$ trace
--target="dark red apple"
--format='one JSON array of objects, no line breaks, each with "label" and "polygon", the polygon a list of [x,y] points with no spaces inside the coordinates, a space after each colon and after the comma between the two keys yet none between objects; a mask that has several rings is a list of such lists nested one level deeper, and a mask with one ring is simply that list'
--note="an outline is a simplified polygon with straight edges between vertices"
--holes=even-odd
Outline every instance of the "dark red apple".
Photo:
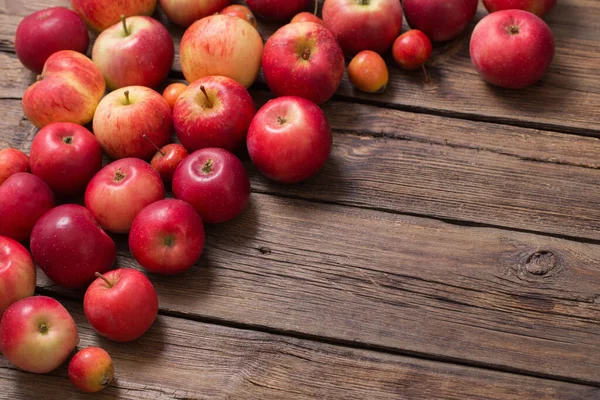
[{"label": "dark red apple", "polygon": [[314,0],[247,0],[246,2],[252,11],[257,15],[265,19],[278,21],[289,20],[298,13],[307,9]]},{"label": "dark red apple", "polygon": [[478,0],[404,0],[403,5],[405,16],[411,28],[420,30],[428,36],[431,41],[438,42],[451,40],[457,37],[463,32],[473,19],[477,10]]},{"label": "dark red apple", "polygon": [[30,172],[29,158],[26,154],[19,150],[12,148],[8,148],[0,150],[0,185],[2,185],[10,176],[19,172]]},{"label": "dark red apple", "polygon": [[84,312],[92,327],[101,335],[109,339],[119,342],[127,342],[132,341],[140,337],[150,328],[157,316],[158,310],[158,297],[152,284],[144,274],[136,270],[127,268],[114,270],[102,275],[98,274],[98,278],[88,288],[84,297]]},{"label": "dark red apple", "polygon": [[370,50],[380,53],[386,52],[400,33],[402,25],[402,7],[399,0],[324,0],[322,14],[324,25],[332,31],[346,54],[352,56],[364,50]]},{"label": "dark red apple", "polygon": [[42,72],[45,62],[53,53],[63,50],[72,50],[86,54],[89,44],[89,35],[85,24],[76,13],[64,7],[53,7],[33,13],[23,19],[17,27],[15,38],[15,50],[18,58],[27,68],[38,74]]},{"label": "dark red apple", "polygon": [[0,236],[0,317],[10,305],[19,300],[33,295],[36,287],[36,269],[31,256],[27,250],[19,243],[7,237]]},{"label": "dark red apple", "polygon": [[170,183],[172,180],[174,172],[181,162],[189,155],[186,149],[181,144],[169,144],[159,149],[152,159],[151,162],[151,166],[158,171],[164,183]]},{"label": "dark red apple", "polygon": [[184,201],[173,199],[166,199],[154,203],[144,208],[134,219],[129,236],[129,247],[135,259],[148,271],[161,274],[175,274],[183,272],[190,268],[199,258],[202,252],[204,243],[204,230],[202,220],[194,208]]},{"label": "dark red apple", "polygon": [[483,0],[483,4],[490,13],[503,10],[514,9],[518,9],[528,11],[541,17],[551,10],[556,4],[558,0]]},{"label": "dark red apple", "polygon": [[310,100],[318,104],[322,104],[332,97],[338,88],[343,77],[345,66],[343,52],[332,33],[321,25],[311,22],[304,22],[285,25],[273,34],[268,40],[264,49],[262,65],[265,78],[270,89],[278,96],[299,96]]},{"label": "dark red apple", "polygon": [[103,228],[116,233],[129,233],[130,226],[138,212],[148,205],[165,197],[165,189],[159,173],[147,163],[137,158],[124,158],[111,163],[98,172],[90,182],[85,193],[85,205]]},{"label": "dark red apple", "polygon": [[96,272],[104,273],[111,269],[116,259],[116,247],[114,242],[101,228],[87,209],[81,206],[73,204],[67,204],[56,207],[45,214],[37,222],[31,235],[31,251],[36,263],[52,281],[63,287],[73,289],[84,288],[94,280]]},{"label": "dark red apple", "polygon": [[475,28],[471,38],[470,53],[473,64],[483,79],[490,83],[499,87],[517,89],[529,86],[540,80],[551,64],[555,53],[555,44],[552,32],[546,23],[539,17],[526,11],[518,10],[505,10],[490,14],[481,20]]},{"label": "dark red apple", "polygon": [[208,76],[197,80],[181,93],[176,102],[173,111],[173,120],[176,133],[183,146],[190,152],[203,148],[214,147],[224,148],[230,151],[236,151],[243,147],[249,125],[256,112],[255,106],[252,98],[246,89],[234,79],[222,76]]},{"label": "dark red apple", "polygon": [[332,144],[332,136],[330,128],[324,113],[317,105],[307,100],[296,97],[282,97],[270,101],[259,110],[250,127],[247,142],[248,151],[254,165],[269,178],[282,183],[295,183],[311,177],[323,167],[330,155]]},{"label": "dark red apple", "polygon": [[24,241],[28,239],[35,224],[41,216],[54,207],[55,201],[52,191],[44,181],[34,175],[27,173],[18,173],[9,177],[0,187],[0,235],[8,237],[18,241]]},{"label": "dark red apple", "polygon": [[31,170],[33,174],[43,179],[58,196],[67,197],[83,194],[88,183],[100,169],[102,165],[102,150],[94,135],[83,126],[72,123],[53,123],[40,130],[33,140],[30,155]]},{"label": "dark red apple", "polygon": [[192,205],[200,215],[203,221],[207,223],[220,223],[233,219],[245,209],[250,197],[250,184],[247,174],[241,161],[229,151],[217,148],[206,148],[193,153],[182,162],[175,172],[172,186],[175,197]]}]

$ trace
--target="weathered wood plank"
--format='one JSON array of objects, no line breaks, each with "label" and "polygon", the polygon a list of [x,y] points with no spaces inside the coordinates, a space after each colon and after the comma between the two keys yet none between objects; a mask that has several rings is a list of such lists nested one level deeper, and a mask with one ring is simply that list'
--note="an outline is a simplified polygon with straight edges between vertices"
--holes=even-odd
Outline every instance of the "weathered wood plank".
[{"label": "weathered wood plank", "polygon": [[[464,35],[461,39],[437,48],[429,66],[432,81],[428,84],[423,84],[419,73],[407,73],[394,66],[390,59],[390,83],[384,95],[369,95],[354,90],[346,77],[338,93],[342,97],[372,101],[383,105],[481,120],[485,120],[593,135],[600,135],[600,116],[597,111],[600,106],[600,82],[597,71],[600,59],[600,3],[595,0],[561,0],[546,18],[556,37],[557,51],[554,63],[546,77],[538,84],[526,90],[514,91],[498,89],[484,83],[478,76],[471,64],[468,50],[469,34]],[[10,50],[14,44],[13,37],[19,20],[33,11],[55,5],[68,6],[68,0],[31,0],[25,7],[12,0],[4,0],[4,13],[0,12],[0,49]],[[155,16],[169,26],[178,49],[183,30],[168,23],[160,9]],[[260,29],[264,38],[272,33],[276,26],[261,24]],[[484,17],[487,13],[481,5],[475,21]],[[179,71],[180,67],[177,54],[174,69]]]},{"label": "weathered wood plank", "polygon": [[5,359],[0,359],[0,399],[9,400],[39,398],[52,399],[266,399],[355,399],[359,400],[408,399],[458,399],[471,398],[507,400],[529,398],[544,400],[568,399],[591,400],[600,396],[600,389],[578,385],[386,354],[370,351],[351,349],[281,336],[165,317],[160,317],[154,327],[143,337],[134,343],[122,345],[99,339],[90,329],[78,306],[70,304],[79,328],[82,340],[80,346],[100,345],[112,355],[117,378],[113,386],[98,394],[84,395],[77,392],[68,381],[65,365],[50,375],[40,376],[27,374],[11,369]]}]

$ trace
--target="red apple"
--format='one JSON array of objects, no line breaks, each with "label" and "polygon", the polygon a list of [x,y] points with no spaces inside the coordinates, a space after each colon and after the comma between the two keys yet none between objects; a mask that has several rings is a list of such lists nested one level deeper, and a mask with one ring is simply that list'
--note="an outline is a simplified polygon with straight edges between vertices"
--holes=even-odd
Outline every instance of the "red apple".
[{"label": "red apple", "polygon": [[348,66],[348,76],[351,83],[359,90],[369,93],[380,93],[384,91],[387,85],[389,77],[387,66],[384,59],[377,53],[370,50],[364,50],[357,54],[351,61]]},{"label": "red apple", "polygon": [[102,275],[98,274],[98,278],[88,288],[84,297],[84,312],[92,327],[101,335],[109,339],[119,342],[127,342],[132,341],[140,337],[150,328],[157,316],[158,310],[158,297],[152,284],[144,274],[134,269],[117,269]]},{"label": "red apple", "polygon": [[250,123],[256,112],[255,106],[252,98],[248,92],[243,86],[233,79],[221,76],[208,76],[200,79],[191,84],[179,97],[173,110],[173,117],[176,134],[184,147],[191,152],[202,148],[213,147],[223,148],[232,151],[237,151],[243,146]]},{"label": "red apple", "polygon": [[32,254],[37,264],[51,280],[60,286],[71,289],[84,288],[94,280],[95,272],[103,273],[111,269],[116,259],[116,247],[114,242],[100,227],[89,211],[84,207],[73,204],[65,204],[57,207],[49,211],[40,218],[32,231],[30,243]]},{"label": "red apple", "polygon": [[220,223],[228,221],[239,215],[246,207],[250,197],[250,184],[247,174],[241,161],[229,151],[217,148],[206,148],[193,153],[182,162],[175,172],[172,186],[175,197],[192,205],[200,215],[203,221],[207,223]]},{"label": "red apple", "polygon": [[19,172],[29,172],[30,168],[29,161],[29,157],[21,151],[13,148],[9,148],[0,150],[0,186],[11,176]]},{"label": "red apple", "polygon": [[265,79],[270,89],[278,96],[299,96],[320,104],[330,99],[338,88],[343,77],[345,65],[343,52],[332,33],[320,24],[305,22],[285,25],[270,37],[265,46],[262,63]]},{"label": "red apple", "polygon": [[239,18],[228,15],[212,15],[196,22],[186,30],[181,41],[180,50],[180,57],[181,67],[186,80],[193,82],[205,76],[218,75],[229,77],[236,80],[246,88],[252,85],[259,73],[263,48],[262,38],[252,26]]},{"label": "red apple", "polygon": [[0,235],[8,237],[18,241],[24,241],[28,239],[35,224],[39,218],[49,210],[53,208],[55,204],[54,196],[51,190],[43,180],[29,173],[16,173],[8,178],[0,187]]},{"label": "red apple", "polygon": [[164,183],[169,183],[172,181],[173,175],[176,169],[179,165],[188,155],[187,151],[181,144],[168,144],[157,151],[151,161],[151,166],[159,173]]},{"label": "red apple", "polygon": [[246,0],[247,3],[251,10],[259,16],[265,19],[281,21],[290,19],[298,13],[307,9],[310,4],[312,4],[313,0]]},{"label": "red apple", "polygon": [[71,360],[68,367],[68,375],[70,380],[75,387],[83,392],[91,393],[100,391],[106,387],[112,382],[114,375],[114,367],[110,355],[104,350],[98,347],[89,347],[78,352]]},{"label": "red apple", "polygon": [[409,70],[417,69],[424,65],[426,61],[430,58],[432,51],[432,44],[429,38],[422,32],[416,29],[412,29],[399,36],[395,41],[392,48],[392,54],[394,59],[399,66],[404,69]]},{"label": "red apple", "polygon": [[174,47],[172,38],[166,28],[158,21],[152,18],[143,16],[134,16],[123,20],[102,32],[95,41],[92,52],[92,59],[104,76],[107,86],[112,90],[128,86],[138,86],[156,87],[167,77],[172,67],[174,58]]},{"label": "red apple", "polygon": [[134,219],[129,236],[129,247],[134,257],[142,267],[151,272],[162,274],[177,274],[188,270],[199,258],[202,253],[204,242],[204,230],[202,220],[193,207],[184,201],[173,199],[166,199],[152,204],[144,208]]},{"label": "red apple", "polygon": [[147,163],[137,158],[124,158],[108,165],[98,172],[88,185],[85,194],[85,205],[100,224],[109,231],[117,233],[127,233],[136,215],[146,206],[165,197],[165,190],[160,175]]},{"label": "red apple", "polygon": [[105,91],[105,82],[100,71],[90,59],[80,53],[70,50],[63,50],[53,54],[47,59],[42,74],[38,76],[38,80],[25,91],[22,101],[23,110],[26,116],[32,124],[39,128],[54,122],[71,122],[83,125],[91,121],[97,106]]},{"label": "red apple", "polygon": [[41,73],[46,61],[53,53],[63,50],[73,50],[85,54],[89,45],[89,35],[85,24],[76,13],[64,7],[53,7],[30,14],[20,22],[17,28],[15,38],[15,50],[18,58],[26,67],[37,74]]},{"label": "red apple", "polygon": [[196,21],[216,13],[225,7],[231,4],[231,0],[160,0],[160,5],[169,19],[180,26],[187,27]]},{"label": "red apple", "polygon": [[402,6],[398,0],[325,0],[322,12],[324,25],[332,31],[339,42],[344,52],[348,55],[354,55],[363,50],[372,50],[381,54],[389,49],[395,39],[399,35],[402,25]]},{"label": "red apple", "polygon": [[36,270],[31,256],[27,250],[19,243],[7,237],[0,236],[0,294],[0,318],[10,305],[19,300],[33,295],[36,287]]},{"label": "red apple", "polygon": [[546,23],[539,17],[526,11],[518,10],[505,10],[490,14],[480,21],[473,32],[470,45],[470,53],[473,64],[483,79],[492,84],[500,87],[517,89],[529,86],[540,80],[551,64],[555,53],[555,44],[552,32]]},{"label": "red apple", "polygon": [[490,13],[503,10],[514,9],[518,9],[528,11],[541,17],[551,10],[556,4],[558,0],[483,0],[483,4]]},{"label": "red apple", "polygon": [[79,342],[79,338],[75,323],[68,311],[57,301],[51,298],[43,296],[27,297],[14,303],[4,313],[0,322],[0,350],[5,358],[17,367],[25,371],[35,373],[48,373],[55,369],[64,362]]},{"label": "red apple", "polygon": [[296,97],[282,97],[270,101],[259,110],[250,127],[247,141],[248,151],[254,165],[267,177],[281,183],[295,183],[306,179],[312,176],[322,168],[330,155],[332,144],[332,136],[330,128],[324,113],[317,105],[307,100]]},{"label": "red apple", "polygon": [[165,99],[157,91],[141,86],[130,86],[109,93],[99,104],[93,119],[93,131],[103,150],[113,159],[133,157],[149,160],[155,153],[155,147],[144,138],[144,134],[159,147],[169,142],[173,127],[172,120],[172,111]]},{"label": "red apple", "polygon": [[406,18],[411,28],[420,30],[428,36],[431,41],[438,42],[451,40],[457,37],[463,32],[473,19],[477,10],[478,0],[404,0],[403,5]]},{"label": "red apple", "polygon": [[256,19],[253,14],[251,10],[247,7],[242,5],[237,4],[233,4],[222,9],[218,14],[226,15],[235,16],[240,18],[250,23],[254,28],[258,28],[258,25]]},{"label": "red apple", "polygon": [[174,106],[177,99],[181,93],[187,89],[187,84],[177,82],[169,85],[164,90],[162,94],[163,98],[167,101],[172,110]]},{"label": "red apple", "polygon": [[123,14],[126,17],[140,15],[144,15],[148,16],[153,14],[157,4],[157,0],[71,0],[72,8],[80,15],[90,28],[96,31],[102,31],[119,22]]},{"label": "red apple", "polygon": [[84,127],[71,123],[53,123],[45,127],[38,132],[33,141],[30,153],[31,169],[33,174],[43,179],[58,196],[64,196],[68,197],[83,194],[87,185],[92,178],[100,169],[102,165],[102,150],[94,135]]},{"label": "red apple", "polygon": [[323,25],[323,20],[316,15],[312,13],[308,12],[301,12],[293,17],[290,23],[311,22],[317,23],[318,24]]}]

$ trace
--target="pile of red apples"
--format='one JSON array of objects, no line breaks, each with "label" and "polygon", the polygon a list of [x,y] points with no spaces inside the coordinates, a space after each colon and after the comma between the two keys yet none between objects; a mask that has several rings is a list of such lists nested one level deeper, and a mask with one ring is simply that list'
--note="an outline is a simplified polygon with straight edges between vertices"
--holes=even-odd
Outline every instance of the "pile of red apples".
[{"label": "pile of red apples", "polygon": [[[0,150],[0,351],[14,366],[33,373],[49,373],[71,357],[67,373],[75,386],[84,391],[98,391],[111,383],[114,370],[109,354],[92,346],[71,356],[79,341],[76,325],[66,309],[55,299],[35,295],[36,265],[58,286],[84,292],[83,311],[91,326],[102,336],[121,343],[136,340],[151,327],[159,310],[157,294],[147,275],[133,268],[115,268],[116,252],[114,234],[127,235],[132,256],[146,272],[169,275],[188,271],[202,256],[205,224],[220,224],[236,218],[247,206],[251,192],[250,181],[241,158],[247,154],[257,169],[270,179],[282,184],[293,184],[312,177],[326,164],[332,148],[332,133],[321,105],[334,96],[346,71],[354,87],[370,94],[384,91],[390,77],[384,56],[389,54],[401,69],[424,69],[434,43],[452,41],[468,30],[475,16],[479,0],[324,0],[320,19],[314,0],[247,0],[247,6],[226,0],[160,0],[160,6],[171,22],[186,28],[179,50],[180,67],[188,83],[167,81],[176,51],[167,27],[152,17],[158,0],[72,0],[73,11],[60,7],[39,11],[23,19],[14,38],[17,56],[26,67],[40,75],[23,95],[22,106],[27,119],[39,129],[27,155],[16,149]],[[523,88],[535,83],[546,73],[554,54],[554,38],[542,17],[557,0],[483,0],[490,13],[474,27],[470,48],[473,65],[486,82],[505,88]],[[275,97],[257,110],[249,90],[262,70],[266,83]],[[255,18],[287,22],[264,43]],[[98,33],[91,51],[88,28]],[[402,34],[403,14],[412,29]]]}]

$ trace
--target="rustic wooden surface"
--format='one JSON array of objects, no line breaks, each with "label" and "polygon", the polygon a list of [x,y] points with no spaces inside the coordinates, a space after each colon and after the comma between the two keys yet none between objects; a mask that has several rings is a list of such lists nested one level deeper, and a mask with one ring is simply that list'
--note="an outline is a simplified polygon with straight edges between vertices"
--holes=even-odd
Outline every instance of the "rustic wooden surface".
[{"label": "rustic wooden surface", "polygon": [[[313,180],[291,187],[267,182],[244,157],[254,187],[250,207],[241,217],[225,225],[207,227],[207,246],[201,261],[187,273],[173,277],[150,276],[159,294],[161,317],[149,333],[134,344],[120,345],[96,337],[80,312],[81,293],[61,290],[40,273],[38,279],[39,292],[59,298],[73,311],[82,337],[81,347],[99,343],[114,356],[118,378],[114,386],[99,396],[80,396],[69,385],[64,367],[44,377],[19,372],[0,358],[0,399],[150,398],[201,399],[600,399],[600,196],[600,127],[600,4],[595,0],[561,0],[547,19],[557,38],[557,57],[548,75],[537,85],[521,92],[493,89],[478,78],[468,59],[468,36],[437,49],[429,67],[434,82],[424,85],[419,74],[407,74],[390,65],[391,83],[384,95],[372,96],[353,91],[345,78],[337,96],[323,107],[334,130],[334,149],[330,162]],[[21,18],[38,9],[69,3],[65,0],[0,0],[0,148],[13,147],[28,151],[36,131],[23,115],[19,98],[35,76],[20,65],[14,53],[14,32]],[[126,238],[118,235],[118,266],[139,268],[127,249]],[[260,80],[251,91],[258,105],[271,98]],[[177,46],[183,30],[171,27]],[[277,27],[261,25],[265,37]],[[171,78],[181,78],[177,61]]]}]

